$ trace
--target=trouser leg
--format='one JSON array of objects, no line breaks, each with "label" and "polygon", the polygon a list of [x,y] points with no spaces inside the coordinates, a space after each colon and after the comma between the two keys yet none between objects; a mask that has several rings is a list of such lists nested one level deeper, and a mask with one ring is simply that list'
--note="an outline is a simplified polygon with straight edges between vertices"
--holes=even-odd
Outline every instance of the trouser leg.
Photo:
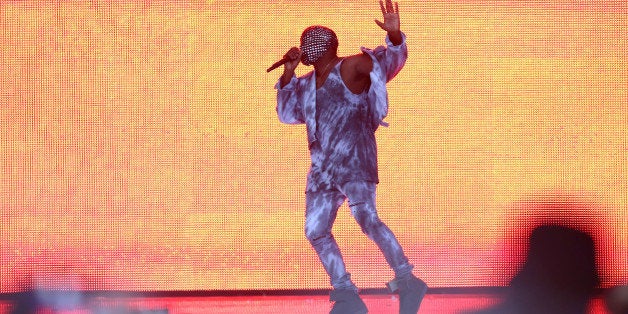
[{"label": "trouser leg", "polygon": [[350,279],[350,275],[346,270],[345,264],[337,244],[331,232],[334,221],[335,221],[338,209],[346,198],[343,194],[338,191],[318,191],[306,193],[305,233],[307,238],[316,252],[330,278],[331,285],[336,289],[347,289],[358,290]]},{"label": "trouser leg", "polygon": [[401,246],[392,231],[382,222],[378,216],[375,205],[376,187],[375,183],[367,182],[348,182],[342,186],[341,191],[345,194],[348,199],[352,214],[365,234],[376,243],[388,263],[395,273],[397,279],[409,276],[412,272],[413,266],[405,255]]}]

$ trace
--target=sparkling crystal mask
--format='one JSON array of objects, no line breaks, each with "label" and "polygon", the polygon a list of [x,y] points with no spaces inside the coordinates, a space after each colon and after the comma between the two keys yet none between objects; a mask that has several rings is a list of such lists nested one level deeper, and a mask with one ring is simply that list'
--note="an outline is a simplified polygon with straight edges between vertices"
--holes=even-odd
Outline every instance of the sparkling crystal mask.
[{"label": "sparkling crystal mask", "polygon": [[321,26],[310,26],[304,30],[301,36],[301,50],[302,54],[301,59],[302,63],[306,65],[311,65],[318,61],[329,49],[337,47],[338,41],[335,33],[331,29]]}]

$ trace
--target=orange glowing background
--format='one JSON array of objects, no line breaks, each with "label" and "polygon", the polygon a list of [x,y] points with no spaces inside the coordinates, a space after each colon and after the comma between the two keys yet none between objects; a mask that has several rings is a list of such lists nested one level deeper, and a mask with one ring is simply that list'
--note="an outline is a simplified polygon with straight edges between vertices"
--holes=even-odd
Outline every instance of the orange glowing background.
[{"label": "orange glowing background", "polygon": [[[276,119],[274,86],[281,70],[269,73],[264,70],[297,43],[302,29],[315,23],[333,27],[340,39],[340,55],[358,53],[360,45],[373,48],[384,43],[384,35],[372,20],[381,18],[378,1],[266,1],[0,1],[0,203],[1,209],[0,292],[14,292],[28,282],[53,288],[99,290],[167,290],[316,289],[329,287],[328,279],[303,233],[304,185],[309,162],[304,127],[283,125]],[[402,28],[408,37],[409,59],[403,71],[388,85],[390,96],[389,127],[378,129],[380,176],[378,208],[381,217],[396,234],[419,275],[432,287],[505,286],[524,256],[526,235],[535,224],[548,219],[588,229],[595,236],[603,285],[623,284],[628,276],[628,80],[628,6],[625,1],[560,1],[400,1]],[[381,288],[393,275],[375,246],[361,232],[344,205],[333,229],[354,280],[362,288]]]}]

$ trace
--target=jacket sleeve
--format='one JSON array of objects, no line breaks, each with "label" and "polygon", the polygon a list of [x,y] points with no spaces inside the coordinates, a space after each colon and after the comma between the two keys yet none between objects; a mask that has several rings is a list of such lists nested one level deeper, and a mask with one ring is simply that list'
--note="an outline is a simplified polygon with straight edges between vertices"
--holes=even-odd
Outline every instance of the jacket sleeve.
[{"label": "jacket sleeve", "polygon": [[393,79],[401,70],[405,64],[407,57],[406,35],[402,33],[402,44],[395,46],[386,36],[386,47],[380,46],[372,50],[363,47],[362,51],[370,55],[373,60],[373,68],[370,74],[371,86],[368,93],[369,105],[373,129],[376,130],[379,125],[388,126],[383,120],[387,115],[388,111],[388,94],[386,88],[386,83]]},{"label": "jacket sleeve", "polygon": [[392,80],[401,70],[404,66],[408,56],[408,52],[406,42],[406,35],[402,32],[402,43],[396,46],[392,44],[387,35],[386,38],[386,47],[380,46],[373,50],[375,58],[376,58],[386,78],[386,82]]},{"label": "jacket sleeve", "polygon": [[276,109],[280,122],[288,124],[301,124],[306,122],[303,116],[302,105],[300,102],[299,91],[299,81],[294,75],[288,84],[281,88],[281,84],[279,80],[275,86],[277,93],[277,105]]}]

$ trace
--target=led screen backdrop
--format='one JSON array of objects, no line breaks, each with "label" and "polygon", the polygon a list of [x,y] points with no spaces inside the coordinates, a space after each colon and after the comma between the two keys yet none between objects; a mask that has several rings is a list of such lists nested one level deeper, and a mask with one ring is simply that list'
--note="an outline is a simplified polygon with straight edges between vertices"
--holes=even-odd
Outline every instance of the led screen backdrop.
[{"label": "led screen backdrop", "polygon": [[[1,207],[0,292],[12,292],[29,283],[50,288],[110,290],[162,290],[327,289],[329,281],[303,234],[304,184],[309,161],[304,126],[282,125],[276,118],[274,85],[282,69],[266,74],[265,69],[298,42],[301,31],[311,24],[323,24],[335,29],[340,39],[340,55],[358,54],[360,45],[373,48],[384,43],[384,34],[372,20],[382,18],[377,1],[0,1],[0,203]],[[402,28],[408,37],[409,59],[403,71],[388,85],[390,94],[389,127],[377,130],[380,176],[377,205],[381,217],[397,235],[418,274],[433,287],[504,286],[517,270],[525,253],[526,237],[534,226],[547,220],[585,229],[594,234],[604,286],[623,283],[628,274],[627,182],[628,178],[627,50],[628,11],[626,1],[586,1],[400,1]],[[356,283],[362,288],[381,288],[393,275],[375,246],[363,235],[344,204],[339,213],[334,232]],[[301,65],[299,75],[310,70]]]}]

